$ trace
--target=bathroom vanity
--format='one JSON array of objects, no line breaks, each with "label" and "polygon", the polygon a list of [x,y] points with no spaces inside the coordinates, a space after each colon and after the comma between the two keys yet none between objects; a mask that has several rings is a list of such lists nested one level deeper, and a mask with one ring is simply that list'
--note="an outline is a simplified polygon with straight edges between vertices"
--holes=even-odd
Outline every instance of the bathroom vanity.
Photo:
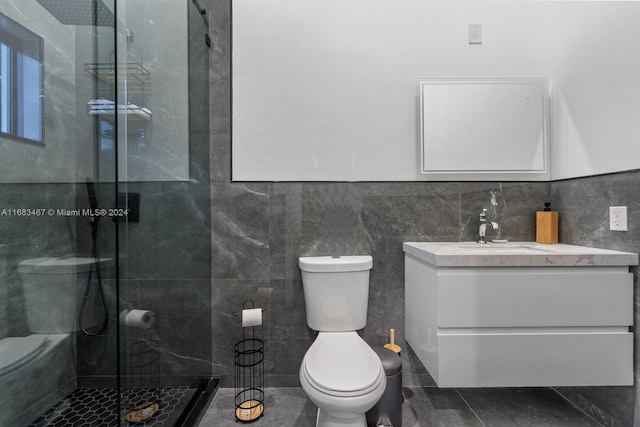
[{"label": "bathroom vanity", "polygon": [[556,386],[633,385],[633,277],[628,268],[638,264],[638,254],[561,244],[548,245],[525,242],[480,245],[476,243],[446,242],[405,242],[405,333],[407,342],[440,387]]}]

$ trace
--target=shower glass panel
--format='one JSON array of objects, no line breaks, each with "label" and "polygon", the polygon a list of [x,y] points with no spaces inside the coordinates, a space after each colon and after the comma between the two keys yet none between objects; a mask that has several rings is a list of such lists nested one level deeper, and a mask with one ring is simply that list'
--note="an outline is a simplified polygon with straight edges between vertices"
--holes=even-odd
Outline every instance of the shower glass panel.
[{"label": "shower glass panel", "polygon": [[170,425],[183,422],[191,412],[194,399],[211,385],[211,319],[210,222],[208,94],[208,48],[203,37],[207,31],[202,18],[191,1],[155,0],[133,2],[119,0],[117,17],[125,35],[118,40],[118,63],[126,76],[118,89],[119,103],[126,106],[126,113],[118,123],[118,187],[124,204],[139,205],[139,221],[120,222],[119,241],[126,241],[126,257],[121,252],[119,300],[121,304],[120,363],[123,410],[134,416],[142,412],[159,410],[157,417]]},{"label": "shower glass panel", "polygon": [[208,38],[207,16],[189,0],[6,0],[0,6],[0,224],[0,425],[14,427],[56,425],[127,426],[137,421],[164,426],[191,425],[218,382],[211,378],[211,329]]}]

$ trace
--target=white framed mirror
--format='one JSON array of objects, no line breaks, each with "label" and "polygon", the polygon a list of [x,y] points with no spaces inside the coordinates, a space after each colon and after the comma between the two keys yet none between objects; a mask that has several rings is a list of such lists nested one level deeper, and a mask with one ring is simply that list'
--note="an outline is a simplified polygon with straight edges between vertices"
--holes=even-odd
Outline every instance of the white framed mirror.
[{"label": "white framed mirror", "polygon": [[547,180],[549,176],[548,85],[546,78],[522,78],[462,79],[448,78],[444,79],[424,79],[419,82],[419,90],[421,161],[421,173],[431,180],[475,180],[498,179]]}]

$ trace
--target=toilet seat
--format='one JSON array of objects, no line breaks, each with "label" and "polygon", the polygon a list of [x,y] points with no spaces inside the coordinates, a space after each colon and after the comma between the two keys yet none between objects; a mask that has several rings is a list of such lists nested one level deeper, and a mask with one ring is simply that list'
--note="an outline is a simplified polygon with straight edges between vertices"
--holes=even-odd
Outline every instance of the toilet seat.
[{"label": "toilet seat", "polygon": [[340,332],[320,333],[307,352],[303,361],[301,372],[310,385],[322,393],[338,397],[354,397],[367,394],[379,387],[384,378],[384,374],[381,362],[378,356],[357,333],[353,332]]}]

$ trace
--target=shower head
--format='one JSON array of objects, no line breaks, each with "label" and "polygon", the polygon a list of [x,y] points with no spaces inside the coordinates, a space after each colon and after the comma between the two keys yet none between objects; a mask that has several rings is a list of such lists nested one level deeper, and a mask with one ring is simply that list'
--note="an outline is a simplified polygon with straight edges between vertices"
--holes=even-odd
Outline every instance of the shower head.
[{"label": "shower head", "polygon": [[112,11],[104,4],[102,0],[35,0],[39,3],[53,16],[64,25],[110,26],[114,26],[114,17]]}]

